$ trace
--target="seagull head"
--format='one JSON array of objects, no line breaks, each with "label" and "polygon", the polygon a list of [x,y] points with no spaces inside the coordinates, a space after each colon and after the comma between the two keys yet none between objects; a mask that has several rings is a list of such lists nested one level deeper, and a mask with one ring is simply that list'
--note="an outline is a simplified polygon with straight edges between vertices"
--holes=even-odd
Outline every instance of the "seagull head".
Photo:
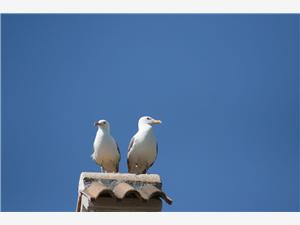
[{"label": "seagull head", "polygon": [[96,121],[94,124],[94,126],[99,128],[104,131],[106,131],[110,129],[110,125],[108,121],[104,120],[99,120],[100,121]]},{"label": "seagull head", "polygon": [[149,116],[144,116],[140,118],[138,124],[139,128],[147,126],[151,126],[156,124],[160,124],[162,123],[161,120],[158,120],[153,118]]}]

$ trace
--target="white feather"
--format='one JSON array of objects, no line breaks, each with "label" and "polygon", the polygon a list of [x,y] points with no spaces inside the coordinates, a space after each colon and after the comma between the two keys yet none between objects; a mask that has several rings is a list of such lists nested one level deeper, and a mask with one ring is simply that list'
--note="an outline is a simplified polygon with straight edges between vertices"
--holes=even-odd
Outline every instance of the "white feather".
[{"label": "white feather", "polygon": [[156,158],[157,154],[157,142],[151,124],[146,123],[142,121],[141,120],[143,117],[139,120],[139,129],[137,133],[133,136],[133,143],[128,152],[127,158],[128,160],[129,172],[138,174],[142,173],[148,169],[154,162]]},{"label": "white feather", "polygon": [[106,129],[99,127],[93,144],[94,150],[92,157],[96,162],[99,165],[107,172],[117,172],[118,170],[119,163],[120,159],[120,156],[116,142],[112,136],[111,135],[109,129],[109,127]]}]

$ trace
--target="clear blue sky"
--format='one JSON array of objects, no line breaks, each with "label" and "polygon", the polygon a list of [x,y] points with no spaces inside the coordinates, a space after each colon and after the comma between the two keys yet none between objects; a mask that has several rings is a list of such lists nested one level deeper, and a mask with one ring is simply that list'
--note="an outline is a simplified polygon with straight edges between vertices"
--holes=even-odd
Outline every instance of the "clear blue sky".
[{"label": "clear blue sky", "polygon": [[99,171],[98,167],[90,158],[95,131],[93,121],[104,118],[111,122],[112,132],[121,147],[121,172],[125,172],[127,148],[130,138],[137,130],[137,119],[144,114],[163,120],[163,125],[154,127],[159,143],[159,154],[156,162],[149,172],[161,174],[164,191],[175,200],[173,206],[164,205],[164,211],[297,211],[299,207],[299,159],[298,138],[299,116],[298,112],[299,90],[299,15],[2,15],[2,211],[75,211],[78,179],[81,171]]}]

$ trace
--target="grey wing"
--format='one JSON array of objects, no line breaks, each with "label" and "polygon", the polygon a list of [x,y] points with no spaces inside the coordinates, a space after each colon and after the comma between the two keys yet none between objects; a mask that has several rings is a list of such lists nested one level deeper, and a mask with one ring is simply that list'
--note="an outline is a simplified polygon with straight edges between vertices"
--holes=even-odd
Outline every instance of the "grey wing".
[{"label": "grey wing", "polygon": [[120,150],[117,142],[116,141],[117,148],[119,155],[121,155],[120,152]]},{"label": "grey wing", "polygon": [[146,170],[146,171],[153,165],[156,160],[158,153],[158,143],[156,143],[156,156],[154,160],[149,166]]},{"label": "grey wing", "polygon": [[94,161],[95,159],[95,141],[94,139],[93,145],[91,157]]},{"label": "grey wing", "polygon": [[133,136],[130,141],[128,148],[128,153],[133,145],[134,141],[134,136]]},{"label": "grey wing", "polygon": [[[134,137],[132,137],[129,144],[128,149],[128,154],[133,145],[134,141]],[[129,157],[127,157],[127,162],[128,170],[130,173],[130,166],[129,161]]]},{"label": "grey wing", "polygon": [[119,172],[119,164],[121,157],[120,151],[117,141],[116,144],[119,155],[119,159],[116,165],[116,172]]},{"label": "grey wing", "polygon": [[90,157],[94,160],[95,160],[94,154],[95,152],[94,146],[92,149],[92,153]]}]

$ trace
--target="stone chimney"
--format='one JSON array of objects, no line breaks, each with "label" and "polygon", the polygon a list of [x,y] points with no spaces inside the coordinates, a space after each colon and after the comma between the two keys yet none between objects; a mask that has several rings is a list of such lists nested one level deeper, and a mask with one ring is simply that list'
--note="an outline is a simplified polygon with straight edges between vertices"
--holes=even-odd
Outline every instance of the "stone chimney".
[{"label": "stone chimney", "polygon": [[133,174],[111,173],[82,172],[80,177],[78,191],[77,212],[103,212],[107,211],[124,212],[134,211],[147,212],[161,211],[162,207],[162,198],[167,204],[172,204],[172,200],[162,191],[162,183],[159,175],[155,174],[143,174],[137,175]]}]

